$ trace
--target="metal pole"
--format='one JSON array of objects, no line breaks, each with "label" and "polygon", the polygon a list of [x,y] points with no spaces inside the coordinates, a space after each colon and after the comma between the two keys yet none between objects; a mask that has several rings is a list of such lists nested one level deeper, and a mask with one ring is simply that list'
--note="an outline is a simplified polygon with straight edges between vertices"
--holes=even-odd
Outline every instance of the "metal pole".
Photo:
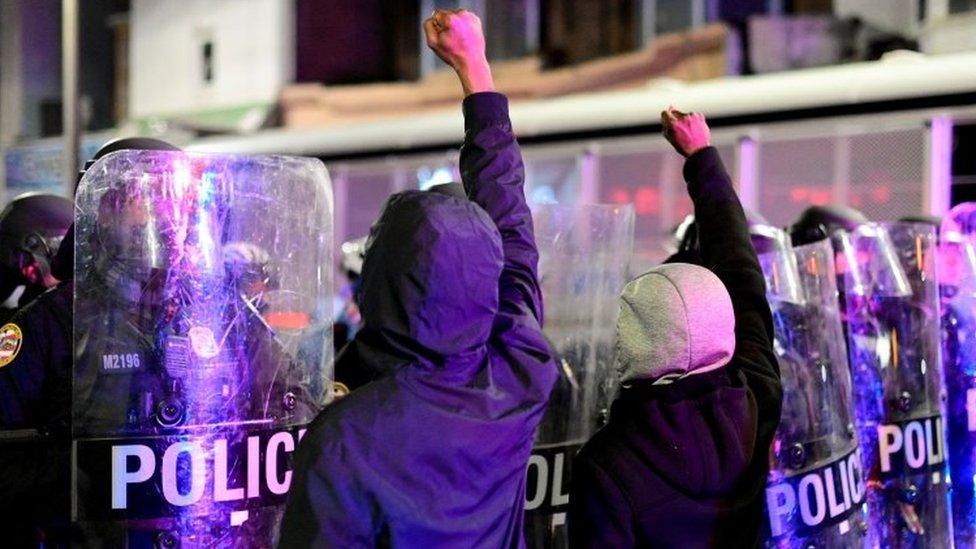
[{"label": "metal pole", "polygon": [[758,210],[760,206],[759,184],[760,143],[752,136],[744,136],[738,141],[736,160],[737,179],[739,196],[743,206],[749,209]]},{"label": "metal pole", "polygon": [[600,145],[594,142],[587,146],[582,155],[578,158],[580,173],[580,188],[578,198],[578,202],[582,204],[591,204],[599,202],[600,183],[599,179],[600,159]]},{"label": "metal pole", "polygon": [[79,120],[79,84],[78,28],[79,0],[62,0],[62,82],[64,154],[63,159],[63,188],[66,196],[73,197],[79,162],[80,129]]},{"label": "metal pole", "polygon": [[837,135],[833,140],[833,158],[834,164],[833,168],[832,189],[832,194],[831,198],[833,202],[854,206],[854,204],[850,204],[850,191],[852,186],[851,175],[851,153],[852,141],[851,136],[845,134],[843,135]]},{"label": "metal pole", "polygon": [[927,166],[925,182],[926,186],[926,192],[923,198],[924,211],[929,214],[939,216],[945,215],[951,207],[952,169],[953,119],[949,115],[936,115],[929,121],[925,152]]}]

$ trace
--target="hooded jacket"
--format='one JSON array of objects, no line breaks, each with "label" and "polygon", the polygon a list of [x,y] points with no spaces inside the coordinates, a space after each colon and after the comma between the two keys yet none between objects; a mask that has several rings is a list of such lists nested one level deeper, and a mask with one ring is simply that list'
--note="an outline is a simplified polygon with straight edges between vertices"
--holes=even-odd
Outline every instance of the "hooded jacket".
[{"label": "hooded jacket", "polygon": [[535,433],[557,373],[550,349],[541,331],[542,309],[532,222],[523,194],[523,166],[508,116],[506,98],[493,92],[469,95],[463,104],[466,131],[460,159],[463,183],[469,199],[411,190],[391,196],[370,234],[363,270],[361,309],[364,325],[356,337],[356,355],[364,367],[387,374],[323,410],[310,426],[296,452],[294,477],[281,530],[280,547],[521,547],[525,472]]},{"label": "hooded jacket", "polygon": [[[694,153],[685,163],[684,174],[695,209],[703,265],[714,273],[728,291],[734,316],[734,353],[717,368],[713,357],[698,352],[699,360],[710,364],[675,368],[670,365],[649,365],[641,371],[680,374],[668,384],[651,377],[630,382],[613,404],[609,421],[581,450],[574,461],[569,520],[571,544],[576,547],[751,547],[759,544],[769,448],[780,417],[782,394],[778,367],[772,348],[772,323],[761,269],[751,244],[745,215],[715,148],[710,147]],[[697,352],[684,352],[685,362]],[[648,352],[635,357],[661,355]]]}]

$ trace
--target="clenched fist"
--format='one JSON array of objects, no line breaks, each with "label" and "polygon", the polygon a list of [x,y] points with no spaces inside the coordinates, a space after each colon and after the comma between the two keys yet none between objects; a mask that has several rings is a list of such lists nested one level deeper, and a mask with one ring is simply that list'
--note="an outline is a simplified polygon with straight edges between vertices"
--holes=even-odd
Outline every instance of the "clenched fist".
[{"label": "clenched fist", "polygon": [[687,157],[704,148],[710,146],[710,131],[703,115],[699,113],[683,113],[677,110],[673,106],[669,106],[667,110],[661,112],[662,132],[664,136],[680,154]]},{"label": "clenched fist", "polygon": [[466,95],[483,91],[494,91],[494,86],[485,51],[485,40],[480,19],[474,14],[465,10],[445,10],[437,9],[423,24],[427,44],[435,54],[456,71],[460,79]]}]

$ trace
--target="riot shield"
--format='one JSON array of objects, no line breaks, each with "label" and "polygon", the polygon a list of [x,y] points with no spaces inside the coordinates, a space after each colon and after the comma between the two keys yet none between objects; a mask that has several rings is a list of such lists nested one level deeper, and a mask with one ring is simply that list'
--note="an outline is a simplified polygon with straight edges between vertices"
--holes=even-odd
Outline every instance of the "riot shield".
[{"label": "riot shield", "polygon": [[939,266],[939,281],[942,306],[943,362],[948,400],[948,459],[953,482],[952,497],[953,519],[956,547],[962,549],[976,547],[976,203],[964,203],[953,208],[943,221],[940,237]]},{"label": "riot shield", "polygon": [[616,386],[612,365],[619,295],[627,279],[629,260],[633,243],[634,215],[631,206],[589,205],[566,207],[538,206],[533,213],[537,241],[540,253],[540,272],[545,308],[545,332],[556,353],[561,375],[551,395],[549,405],[538,431],[535,448],[529,462],[527,474],[525,536],[528,547],[568,547],[566,520],[572,457],[582,445],[604,421]]},{"label": "riot shield", "polygon": [[867,519],[863,506],[865,490],[854,422],[851,381],[838,306],[832,247],[828,239],[818,242],[794,248],[787,243],[782,248],[761,254],[759,258],[767,281],[767,292],[774,323],[774,350],[778,358],[784,395],[781,419],[770,452],[770,471],[766,494],[767,528],[765,546],[770,547],[794,548],[821,547],[867,547]]},{"label": "riot shield", "polygon": [[104,157],[88,170],[79,185],[76,206],[72,515],[81,545],[115,547],[272,547],[291,476],[290,459],[306,425],[331,394],[331,289],[332,211],[330,183],[324,166],[315,159],[205,155],[154,151],[120,151]]},{"label": "riot shield", "polygon": [[854,384],[855,415],[867,485],[871,544],[886,547],[923,547],[950,546],[952,533],[948,505],[942,380],[939,333],[939,304],[935,274],[935,230],[931,225],[903,223],[865,224],[848,233],[839,233],[834,240],[836,262],[841,288],[849,358]]},{"label": "riot shield", "polygon": [[781,229],[767,225],[750,225],[749,229],[753,246],[757,251],[758,257],[765,279],[768,298],[775,303],[789,303],[797,305],[804,305],[806,298],[797,263],[797,258],[789,241],[788,235]]}]

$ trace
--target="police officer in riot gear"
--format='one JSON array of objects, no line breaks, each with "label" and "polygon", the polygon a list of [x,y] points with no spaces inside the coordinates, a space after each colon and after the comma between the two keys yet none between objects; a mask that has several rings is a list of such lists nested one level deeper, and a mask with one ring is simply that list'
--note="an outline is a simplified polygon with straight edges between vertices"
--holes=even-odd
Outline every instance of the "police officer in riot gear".
[{"label": "police officer in riot gear", "polygon": [[[24,286],[24,290],[14,305],[24,306],[49,288],[53,287],[58,281],[51,271],[51,263],[61,241],[72,222],[73,206],[69,199],[57,195],[38,193],[28,193],[15,198],[0,214],[0,285],[0,299],[8,297],[19,286]],[[10,309],[0,309],[0,323],[12,317],[18,307]]]},{"label": "police officer in riot gear", "polygon": [[[680,262],[698,265],[702,264],[699,248],[699,236],[694,214],[690,214],[671,231],[671,243],[669,251],[671,255],[666,258],[663,263],[675,263]],[[765,227],[769,226],[768,221],[757,212],[747,209],[743,209],[750,228],[760,226]],[[766,241],[765,237],[753,235],[753,244],[759,254],[769,251],[764,248]]]},{"label": "police officer in riot gear", "polygon": [[[269,271],[267,252],[251,242],[223,242],[221,258],[213,258],[213,266],[223,262],[225,268],[208,270],[189,266],[187,258],[204,252],[190,249],[192,237],[175,236],[189,219],[181,215],[198,207],[172,197],[165,191],[137,195],[110,188],[101,198],[96,232],[88,235],[94,268],[88,283],[104,299],[79,301],[75,304],[75,320],[85,322],[90,333],[78,343],[75,368],[76,434],[80,425],[93,432],[131,432],[225,421],[228,407],[241,419],[292,413],[296,406],[307,406],[310,399],[284,388],[273,379],[257,379],[268,369],[237,368],[251,361],[264,364],[287,361],[273,330],[262,318],[264,294],[275,285],[275,274]],[[220,393],[203,398],[197,393],[202,385],[213,386]],[[201,356],[209,360],[205,368],[189,368],[190,361]],[[255,388],[273,386],[277,389],[272,397]],[[205,384],[196,377],[201,375],[209,378]],[[99,398],[95,395],[115,395],[115,398]],[[167,218],[182,207],[185,211]]]},{"label": "police officer in riot gear", "polygon": [[[73,290],[72,271],[74,240],[73,226],[69,229],[71,213],[69,209],[67,234],[54,253],[50,254],[50,265],[47,269],[48,276],[57,276],[62,282],[15,316],[12,323],[4,328],[5,333],[15,333],[16,337],[8,337],[4,342],[11,350],[11,355],[0,369],[0,387],[10,389],[0,401],[0,429],[36,426],[42,421],[38,414],[39,410],[46,409],[52,411],[68,407],[66,391],[62,405],[51,406],[51,391],[61,392],[60,384],[52,384],[49,380],[69,380],[71,365],[72,295]],[[112,151],[149,147],[153,150],[179,150],[173,146],[158,140],[136,138],[112,141],[99,150],[87,166]]]},{"label": "police officer in riot gear", "polygon": [[[29,203],[46,206],[46,211],[57,211],[64,239],[58,243],[52,229],[41,232],[38,241],[29,254],[22,248],[18,260],[41,280],[57,279],[62,281],[22,309],[0,329],[0,492],[5,495],[0,506],[0,524],[10,522],[6,531],[15,540],[14,545],[32,546],[42,543],[52,546],[67,542],[68,530],[69,459],[72,358],[73,278],[74,227],[69,228],[73,214],[71,202],[63,198],[33,195]],[[85,167],[111,152],[128,149],[179,150],[173,146],[158,140],[137,138],[116,140],[105,145]]]},{"label": "police officer in riot gear", "polygon": [[[764,546],[783,548],[832,547],[854,547],[860,545],[868,526],[862,507],[864,487],[851,395],[851,380],[838,305],[831,244],[827,240],[796,247],[790,246],[788,234],[778,229],[756,225],[750,228],[766,281],[766,290],[774,324],[774,350],[779,363],[784,393],[783,409],[770,454],[770,476],[766,487],[767,519]],[[801,485],[821,485],[838,496],[829,518],[795,512],[798,507],[807,508],[809,493],[797,489]]]},{"label": "police officer in riot gear", "polygon": [[976,330],[976,202],[957,204],[946,216],[940,231],[940,243],[938,272],[941,302],[942,356],[948,401],[947,430],[948,457],[953,484],[952,502],[954,535],[957,547],[976,547],[976,428],[976,340],[972,337]]},{"label": "police officer in riot gear", "polygon": [[[181,500],[166,484],[167,457],[182,445],[205,444],[219,433],[228,437],[227,455],[274,430],[298,428],[312,418],[321,400],[312,396],[328,379],[320,374],[317,385],[310,379],[321,373],[329,324],[316,320],[323,302],[314,297],[327,284],[320,278],[306,284],[295,281],[308,265],[285,266],[284,258],[324,248],[326,181],[320,162],[304,159],[197,155],[150,151],[121,151],[88,168],[77,195],[72,411],[73,491],[78,494],[73,520],[80,540],[116,545],[193,543],[208,546],[232,539],[256,541],[271,536],[278,510],[268,491],[260,502],[249,498],[259,486],[248,479],[247,520],[234,519],[245,502],[220,490]],[[104,467],[116,450],[138,444],[160,456],[161,490],[132,489],[128,503],[118,504],[110,488],[118,485],[120,466]],[[227,487],[236,485],[241,461],[221,473],[215,457],[213,477],[229,478]],[[295,214],[283,221],[276,215],[255,219],[262,212],[276,209]],[[273,452],[266,463],[273,472],[281,458]],[[260,458],[257,453],[246,461],[253,468]]]}]

